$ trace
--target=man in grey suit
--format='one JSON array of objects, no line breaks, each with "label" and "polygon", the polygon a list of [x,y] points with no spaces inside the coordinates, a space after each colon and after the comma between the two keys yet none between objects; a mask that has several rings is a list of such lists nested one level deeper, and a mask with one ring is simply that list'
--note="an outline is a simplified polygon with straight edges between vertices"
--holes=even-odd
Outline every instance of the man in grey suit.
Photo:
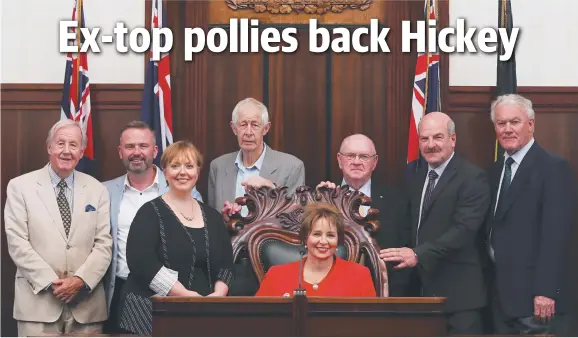
[{"label": "man in grey suit", "polygon": [[305,184],[305,170],[303,162],[294,156],[274,150],[264,143],[263,139],[270,129],[268,111],[264,104],[253,98],[248,98],[239,102],[234,109],[232,115],[231,127],[237,138],[240,149],[241,150],[223,155],[212,161],[210,165],[208,194],[209,206],[221,211],[226,220],[235,213],[245,214],[247,210],[234,203],[235,198],[244,196],[246,189],[257,189],[264,187],[287,186],[291,194],[296,188]]},{"label": "man in grey suit", "polygon": [[[271,149],[263,140],[272,125],[269,121],[268,111],[264,104],[253,98],[248,98],[239,102],[234,108],[230,125],[237,138],[240,150],[220,156],[211,162],[209,173],[208,198],[210,206],[221,211],[225,221],[238,212],[245,216],[248,212],[245,206],[242,208],[233,201],[238,197],[244,196],[246,189],[257,189],[265,187],[287,186],[290,193],[294,192],[296,188],[305,184],[305,171],[303,162],[294,156]],[[229,296],[253,296],[260,286],[248,262],[248,257],[242,255],[235,264],[235,278],[229,290]]]},{"label": "man in grey suit", "polygon": [[[129,270],[126,258],[126,243],[132,221],[136,213],[143,204],[167,192],[168,188],[162,170],[152,163],[158,152],[154,131],[143,121],[131,121],[121,131],[119,149],[119,155],[127,171],[126,174],[111,180],[104,182],[109,194],[110,202],[110,220],[113,243],[112,261],[106,276],[106,295],[109,312],[109,317],[104,328],[105,333],[114,334],[126,333],[118,326],[118,304],[122,287],[129,274]],[[192,194],[197,200],[202,201],[201,194],[194,188]]]}]

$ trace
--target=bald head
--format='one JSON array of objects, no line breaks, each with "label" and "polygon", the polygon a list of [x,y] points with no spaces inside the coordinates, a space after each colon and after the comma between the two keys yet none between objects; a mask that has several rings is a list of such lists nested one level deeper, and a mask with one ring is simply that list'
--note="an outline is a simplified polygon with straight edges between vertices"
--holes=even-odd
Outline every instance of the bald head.
[{"label": "bald head", "polygon": [[339,151],[343,153],[353,146],[358,146],[364,148],[372,154],[376,154],[375,146],[372,140],[368,137],[362,134],[355,134],[347,137],[343,140]]},{"label": "bald head", "polygon": [[342,171],[345,182],[351,187],[358,189],[366,183],[371,177],[373,171],[376,167],[378,159],[376,152],[375,146],[372,140],[366,136],[361,134],[355,134],[345,138],[342,142],[337,158],[339,166]]},{"label": "bald head", "polygon": [[429,125],[433,124],[444,125],[447,127],[447,131],[448,135],[455,134],[455,124],[451,118],[446,114],[442,112],[432,112],[425,115],[421,120],[419,125],[420,131],[423,125]]},{"label": "bald head", "polygon": [[450,157],[454,150],[456,141],[455,124],[448,115],[441,112],[432,112],[424,116],[420,122],[418,130],[419,138],[419,145],[422,155],[431,167],[435,168],[447,161]]}]

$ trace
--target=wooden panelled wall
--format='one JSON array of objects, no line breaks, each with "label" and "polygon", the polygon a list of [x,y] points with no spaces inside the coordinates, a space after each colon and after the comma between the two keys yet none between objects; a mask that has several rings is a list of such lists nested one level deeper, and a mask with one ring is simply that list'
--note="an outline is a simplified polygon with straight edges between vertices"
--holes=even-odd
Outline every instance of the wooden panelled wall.
[{"label": "wooden panelled wall", "polygon": [[[15,267],[8,253],[3,215],[6,197],[6,187],[9,180],[24,173],[35,170],[47,163],[48,157],[45,143],[48,131],[52,125],[60,118],[60,103],[62,95],[62,85],[50,84],[2,84],[1,91],[1,196],[2,203],[1,270],[1,336],[17,336],[16,324],[12,317]],[[99,179],[106,180],[120,175],[124,169],[118,157],[117,149],[120,129],[126,123],[140,117],[140,109],[143,85],[115,84],[113,85],[91,85],[91,91],[95,150],[99,156],[98,167]]]},{"label": "wooden panelled wall", "polygon": [[[284,25],[290,22],[306,23],[304,15],[294,17],[230,11],[223,0],[215,1],[169,1],[167,10],[169,23],[175,35],[172,57],[172,83],[176,139],[189,139],[198,145],[205,157],[205,166],[197,187],[206,199],[208,163],[215,157],[238,149],[235,138],[229,127],[232,109],[240,99],[254,97],[265,102],[269,108],[272,125],[267,141],[270,147],[296,155],[305,162],[307,184],[315,186],[320,180],[341,180],[335,157],[342,139],[351,133],[364,133],[375,141],[379,157],[376,175],[393,186],[402,181],[404,173],[409,118],[416,54],[401,54],[401,20],[422,20],[423,1],[375,1],[367,12],[348,11],[317,17],[325,24],[347,23],[353,29],[369,22],[370,17],[379,18],[382,24],[392,28],[387,41],[392,51],[388,54],[313,54],[308,52],[308,33],[300,25],[299,50],[293,54],[239,53],[201,53],[191,62],[184,62],[182,44],[184,27],[213,27],[226,25],[230,16],[259,18],[261,23]],[[45,138],[49,127],[58,120],[62,86],[49,84],[3,84],[1,95],[2,168],[1,179],[2,211],[5,203],[6,184],[12,178],[46,164]],[[448,56],[441,55],[442,108],[455,119],[458,137],[456,152],[482,167],[490,166],[493,156],[494,134],[489,117],[489,105],[493,96],[491,87],[448,87]],[[122,84],[98,84],[91,86],[96,149],[100,180],[108,180],[125,172],[116,152],[120,128],[128,121],[139,118],[142,85]],[[519,91],[534,102],[537,115],[536,139],[545,147],[569,159],[578,178],[578,146],[571,134],[578,125],[578,87],[520,87]],[[12,318],[13,280],[15,268],[7,252],[4,224],[2,216],[2,336],[16,336],[16,327]],[[449,17],[447,0],[440,3],[440,23],[446,26]],[[147,1],[146,18],[150,18],[150,6]]]}]

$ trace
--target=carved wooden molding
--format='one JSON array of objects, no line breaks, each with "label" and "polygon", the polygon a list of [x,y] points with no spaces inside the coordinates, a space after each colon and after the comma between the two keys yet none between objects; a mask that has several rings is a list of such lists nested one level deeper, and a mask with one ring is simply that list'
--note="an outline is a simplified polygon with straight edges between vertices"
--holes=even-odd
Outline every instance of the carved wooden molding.
[{"label": "carved wooden molding", "polygon": [[278,218],[284,229],[295,231],[299,229],[294,226],[300,224],[300,215],[303,211],[302,207],[309,203],[322,202],[334,204],[343,214],[346,223],[353,223],[359,225],[371,236],[376,232],[379,226],[378,216],[380,212],[376,209],[370,209],[365,217],[359,214],[360,205],[370,206],[371,198],[357,191],[352,191],[346,186],[342,186],[335,189],[322,188],[318,189],[313,189],[307,186],[297,187],[295,194],[290,195],[286,187],[281,187],[274,189],[264,187],[258,190],[251,190],[245,196],[237,198],[235,202],[240,205],[247,206],[249,213],[244,217],[237,213],[232,217],[228,224],[229,229],[236,234],[252,223],[270,218]]},{"label": "carved wooden molding", "polygon": [[272,14],[289,14],[295,12],[300,12],[308,14],[324,14],[329,12],[336,13],[342,12],[346,9],[352,9],[365,10],[369,8],[373,0],[226,0],[227,6],[234,10],[238,10],[251,9],[258,13],[268,12]]},{"label": "carved wooden molding", "polygon": [[[380,225],[378,220],[379,210],[370,208],[366,216],[361,216],[358,211],[361,205],[370,206],[372,199],[357,191],[352,191],[346,186],[331,189],[325,188],[315,189],[305,186],[296,189],[295,193],[290,196],[286,186],[274,189],[264,187],[258,190],[251,190],[243,197],[237,198],[235,202],[240,205],[248,207],[248,214],[244,217],[237,214],[228,222],[228,227],[232,234],[233,254],[235,261],[243,250],[250,248],[254,270],[260,281],[265,273],[254,264],[260,261],[255,255],[259,248],[254,246],[260,244],[265,236],[274,236],[288,243],[299,244],[299,231],[304,206],[310,203],[324,202],[335,205],[343,215],[345,222],[345,244],[347,248],[349,260],[362,263],[364,258],[375,268],[376,285],[379,289],[378,296],[388,296],[388,279],[385,265],[378,255],[379,248],[375,240],[374,236]],[[294,234],[289,237],[288,233]]]}]

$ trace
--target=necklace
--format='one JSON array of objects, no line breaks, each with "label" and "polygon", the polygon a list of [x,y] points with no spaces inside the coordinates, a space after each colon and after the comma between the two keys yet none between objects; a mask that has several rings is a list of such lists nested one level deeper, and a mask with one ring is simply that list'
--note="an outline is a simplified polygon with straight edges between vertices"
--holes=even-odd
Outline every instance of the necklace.
[{"label": "necklace", "polygon": [[194,216],[190,217],[185,216],[181,211],[180,213],[186,220],[190,222],[194,220],[195,218]]},{"label": "necklace", "polygon": [[319,275],[317,275],[315,279],[311,278],[316,281],[309,284],[313,284],[312,285],[313,290],[317,290],[319,289],[319,285],[327,276],[330,272],[333,267],[333,264],[327,271],[323,273],[323,274],[319,279]]},{"label": "necklace", "polygon": [[328,273],[328,272],[321,278],[316,278],[316,281],[309,284],[312,284],[312,288],[315,290],[318,290],[319,286],[320,283],[324,280]]}]

